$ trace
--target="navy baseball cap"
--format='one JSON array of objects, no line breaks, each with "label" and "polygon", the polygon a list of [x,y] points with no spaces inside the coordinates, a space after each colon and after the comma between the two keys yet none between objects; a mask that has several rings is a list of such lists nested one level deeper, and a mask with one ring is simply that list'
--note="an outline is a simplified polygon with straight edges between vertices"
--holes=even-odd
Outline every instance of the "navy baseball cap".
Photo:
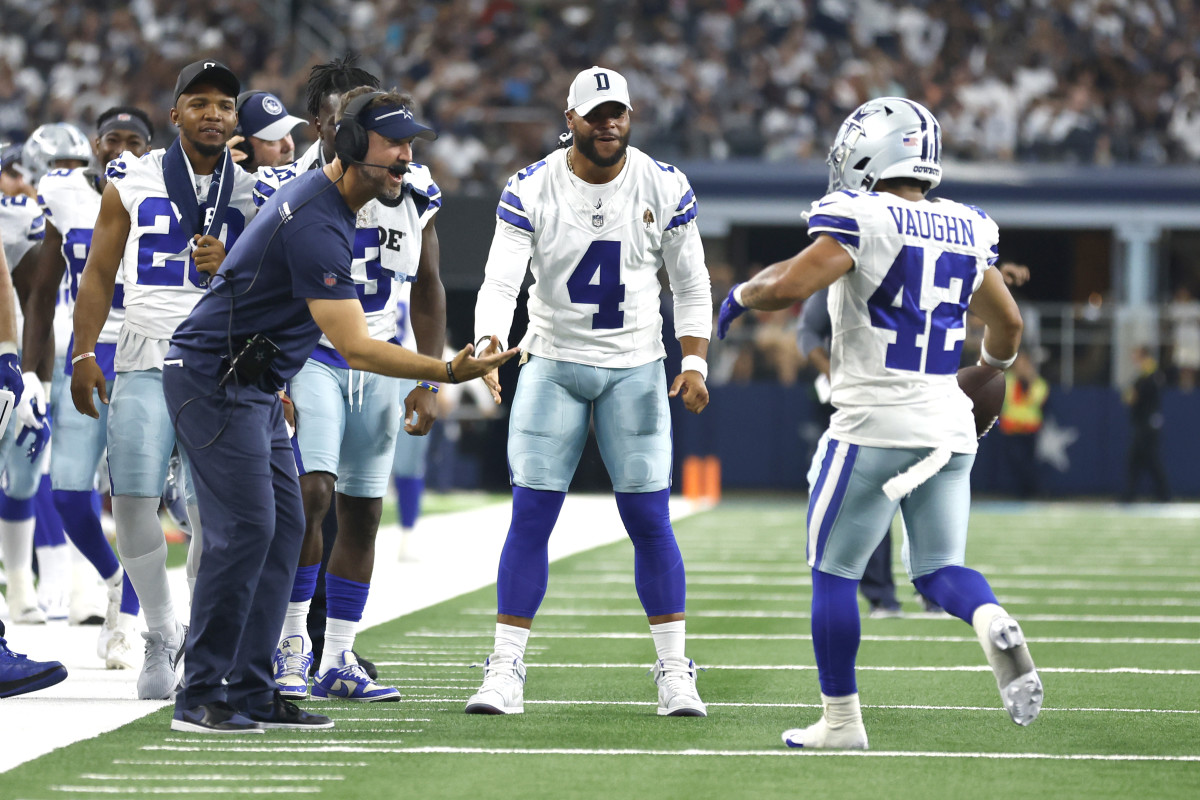
[{"label": "navy baseball cap", "polygon": [[240,92],[240,82],[231,70],[226,66],[214,60],[201,60],[188,65],[182,69],[176,81],[174,96],[176,100],[195,84],[203,81],[212,85],[219,89],[229,96],[236,98]]},{"label": "navy baseball cap", "polygon": [[430,128],[415,121],[413,112],[410,108],[400,105],[385,105],[372,109],[359,116],[365,130],[374,131],[383,136],[393,139],[403,139],[416,138],[431,141],[437,138],[437,134]]},{"label": "navy baseball cap", "polygon": [[244,135],[251,136],[267,141],[275,141],[283,138],[299,124],[306,124],[305,120],[288,114],[287,110],[279,98],[269,92],[252,90],[239,95],[238,102],[239,127]]}]

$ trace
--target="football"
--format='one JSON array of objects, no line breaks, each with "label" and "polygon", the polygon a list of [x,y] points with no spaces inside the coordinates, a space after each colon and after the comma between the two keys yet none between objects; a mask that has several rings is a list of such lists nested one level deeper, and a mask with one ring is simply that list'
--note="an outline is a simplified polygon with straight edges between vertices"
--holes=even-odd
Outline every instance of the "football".
[{"label": "football", "polygon": [[957,371],[957,378],[959,387],[973,403],[975,422],[977,437],[983,437],[997,421],[1005,398],[1006,386],[1003,371],[994,367],[983,365],[963,367]]}]

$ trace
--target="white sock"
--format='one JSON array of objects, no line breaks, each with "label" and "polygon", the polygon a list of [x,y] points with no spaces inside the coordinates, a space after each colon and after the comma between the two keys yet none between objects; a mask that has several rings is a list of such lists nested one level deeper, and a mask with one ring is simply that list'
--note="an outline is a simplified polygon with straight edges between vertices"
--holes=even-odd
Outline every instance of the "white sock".
[{"label": "white sock", "polygon": [[11,573],[32,573],[33,544],[35,520],[31,519],[15,521],[0,520],[0,542],[5,570]]},{"label": "white sock", "polygon": [[307,630],[307,618],[312,598],[298,602],[289,602],[280,638],[282,640],[292,636],[301,636],[304,643],[304,648],[306,652],[312,649]]},{"label": "white sock", "polygon": [[685,652],[685,620],[649,625],[657,654],[659,660],[676,659],[686,659]]},{"label": "white sock", "polygon": [[504,624],[496,623],[494,653],[503,658],[516,658],[523,659],[530,633],[530,629]]},{"label": "white sock", "polygon": [[823,704],[825,720],[831,728],[837,728],[849,724],[861,723],[861,707],[858,693],[837,697],[829,697],[822,692],[821,696]]},{"label": "white sock", "polygon": [[121,566],[119,565],[112,575],[106,578],[102,578],[105,584],[108,588],[115,588],[123,583],[124,576],[124,572]]},{"label": "white sock", "polygon": [[194,592],[197,574],[199,569],[202,550],[203,535],[198,505],[188,503],[186,507],[191,529],[191,536],[186,567],[186,572],[189,589],[189,600]]},{"label": "white sock", "polygon": [[336,669],[343,666],[342,656],[345,651],[353,650],[358,622],[328,617],[326,623],[325,642],[318,674],[322,674],[331,669]]}]

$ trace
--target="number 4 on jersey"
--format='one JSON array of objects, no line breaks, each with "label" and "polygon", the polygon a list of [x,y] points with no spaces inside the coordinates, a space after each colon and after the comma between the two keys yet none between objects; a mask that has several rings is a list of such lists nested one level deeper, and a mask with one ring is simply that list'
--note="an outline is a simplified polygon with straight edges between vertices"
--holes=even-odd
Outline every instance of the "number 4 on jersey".
[{"label": "number 4 on jersey", "polygon": [[593,316],[592,329],[616,329],[623,327],[624,313],[619,306],[625,299],[625,286],[621,281],[621,241],[598,241],[592,242],[566,282],[571,303],[598,305],[598,310]]},{"label": "number 4 on jersey", "polygon": [[966,311],[972,291],[976,262],[975,256],[960,253],[940,252],[933,264],[932,288],[953,291],[955,279],[959,281],[960,290],[957,297],[939,303],[928,312],[922,306],[926,255],[925,248],[917,246],[903,246],[881,284],[868,301],[872,326],[895,332],[894,340],[888,344],[885,362],[887,368],[934,374],[953,374],[959,366],[964,336],[958,335],[951,347],[946,348],[949,331],[964,328]]}]

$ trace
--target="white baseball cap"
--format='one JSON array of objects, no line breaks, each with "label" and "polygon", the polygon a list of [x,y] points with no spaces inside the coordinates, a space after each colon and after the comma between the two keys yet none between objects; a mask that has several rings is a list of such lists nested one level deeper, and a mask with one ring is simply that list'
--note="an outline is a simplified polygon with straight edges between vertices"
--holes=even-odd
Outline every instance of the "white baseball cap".
[{"label": "white baseball cap", "polygon": [[616,71],[598,66],[594,66],[579,73],[570,86],[567,102],[567,110],[572,110],[585,117],[592,109],[605,102],[620,102],[632,111],[626,79]]}]

